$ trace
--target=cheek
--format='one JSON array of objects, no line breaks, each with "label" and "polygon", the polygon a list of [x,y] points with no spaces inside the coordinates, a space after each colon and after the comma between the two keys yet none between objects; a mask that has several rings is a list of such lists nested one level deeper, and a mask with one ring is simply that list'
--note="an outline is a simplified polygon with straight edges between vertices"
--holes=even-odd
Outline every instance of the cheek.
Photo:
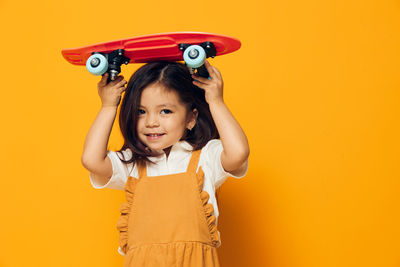
[{"label": "cheek", "polygon": [[160,126],[166,130],[170,131],[177,131],[175,130],[179,129],[179,121],[178,123],[175,117],[174,119],[171,115],[171,117],[165,118],[161,118],[160,121]]},{"label": "cheek", "polygon": [[160,121],[161,128],[162,127],[166,129],[169,129],[174,128],[174,120],[173,120],[169,118],[162,118]]},{"label": "cheek", "polygon": [[173,123],[172,121],[172,126],[170,127],[174,127],[176,130],[181,131],[185,129],[186,127],[186,122],[184,118],[177,118]]},{"label": "cheek", "polygon": [[142,128],[143,128],[144,122],[144,120],[140,118],[138,118],[136,126],[136,130],[138,130]]}]

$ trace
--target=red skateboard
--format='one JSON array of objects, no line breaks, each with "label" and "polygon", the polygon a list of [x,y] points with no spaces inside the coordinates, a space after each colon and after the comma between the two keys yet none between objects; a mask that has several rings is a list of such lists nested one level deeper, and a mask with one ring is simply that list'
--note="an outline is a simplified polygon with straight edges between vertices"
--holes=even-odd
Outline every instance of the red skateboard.
[{"label": "red skateboard", "polygon": [[85,65],[90,72],[95,75],[102,75],[106,72],[109,72],[110,76],[109,80],[114,80],[121,71],[121,64],[138,63],[146,63],[159,60],[176,61],[184,61],[193,74],[197,69],[197,74],[203,77],[210,77],[204,65],[204,59],[234,52],[240,48],[241,44],[239,40],[235,38],[218,34],[195,32],[171,32],[166,33],[147,35],[118,40],[82,47],[70,49],[63,49],[62,54],[67,61],[75,65]]}]

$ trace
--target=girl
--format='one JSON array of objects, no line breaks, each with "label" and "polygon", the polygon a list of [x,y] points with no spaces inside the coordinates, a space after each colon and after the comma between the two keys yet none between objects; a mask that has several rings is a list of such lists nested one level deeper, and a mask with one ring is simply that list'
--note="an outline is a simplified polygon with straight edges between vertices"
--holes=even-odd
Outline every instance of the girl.
[{"label": "girl", "polygon": [[[219,266],[217,249],[221,244],[220,235],[217,229],[218,209],[215,192],[229,176],[240,178],[247,174],[249,150],[246,135],[223,101],[223,82],[220,72],[206,60],[205,65],[210,75],[209,79],[190,74],[184,63],[160,61],[143,65],[133,74],[125,88],[126,81],[121,76],[107,84],[108,73],[104,75],[98,85],[98,90],[102,103],[102,107],[86,138],[81,162],[90,172],[91,183],[96,188],[109,188],[125,190],[127,201],[121,205],[117,228],[119,232],[119,253],[125,256],[124,267],[139,266],[188,266]],[[107,151],[107,144],[123,91],[126,91],[120,108],[119,125],[125,141],[120,151]]]}]

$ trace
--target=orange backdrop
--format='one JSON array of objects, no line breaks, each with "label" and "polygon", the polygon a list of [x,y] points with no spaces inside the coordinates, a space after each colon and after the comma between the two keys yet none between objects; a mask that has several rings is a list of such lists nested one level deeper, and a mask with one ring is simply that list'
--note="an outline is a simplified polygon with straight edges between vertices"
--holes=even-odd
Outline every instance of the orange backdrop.
[{"label": "orange backdrop", "polygon": [[[342,0],[269,1],[251,0],[242,2],[205,0],[196,2],[168,1],[71,1],[58,0],[20,1],[0,0],[1,44],[1,170],[0,203],[2,214],[0,233],[0,267],[122,266],[124,258],[117,253],[118,237],[116,222],[119,216],[119,205],[126,199],[122,191],[93,189],[89,181],[89,172],[80,164],[84,139],[101,105],[97,92],[99,78],[88,73],[85,68],[71,65],[62,58],[61,49],[147,34],[176,31],[199,31],[230,35],[242,40],[242,49],[232,54],[209,60],[223,75],[225,101],[247,134],[250,145],[250,168],[247,176],[239,180],[230,177],[221,189],[219,226],[222,242],[219,253],[222,266],[321,267],[400,267],[400,222],[399,209],[400,199],[399,143],[400,1]],[[109,149],[120,149],[122,140],[116,120],[109,143]],[[128,78],[140,65],[123,65],[123,74]]]}]

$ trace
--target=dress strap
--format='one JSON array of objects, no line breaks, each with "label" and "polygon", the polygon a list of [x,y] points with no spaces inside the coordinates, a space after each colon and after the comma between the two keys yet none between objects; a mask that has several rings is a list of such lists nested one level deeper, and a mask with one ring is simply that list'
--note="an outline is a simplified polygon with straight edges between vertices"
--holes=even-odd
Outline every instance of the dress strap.
[{"label": "dress strap", "polygon": [[201,150],[202,149],[193,151],[191,156],[190,161],[187,168],[187,173],[196,173],[196,171],[199,161]]},{"label": "dress strap", "polygon": [[144,178],[142,177],[147,177],[147,168],[146,164],[147,166],[146,162],[142,162],[144,163],[137,164],[138,172],[139,179]]}]

